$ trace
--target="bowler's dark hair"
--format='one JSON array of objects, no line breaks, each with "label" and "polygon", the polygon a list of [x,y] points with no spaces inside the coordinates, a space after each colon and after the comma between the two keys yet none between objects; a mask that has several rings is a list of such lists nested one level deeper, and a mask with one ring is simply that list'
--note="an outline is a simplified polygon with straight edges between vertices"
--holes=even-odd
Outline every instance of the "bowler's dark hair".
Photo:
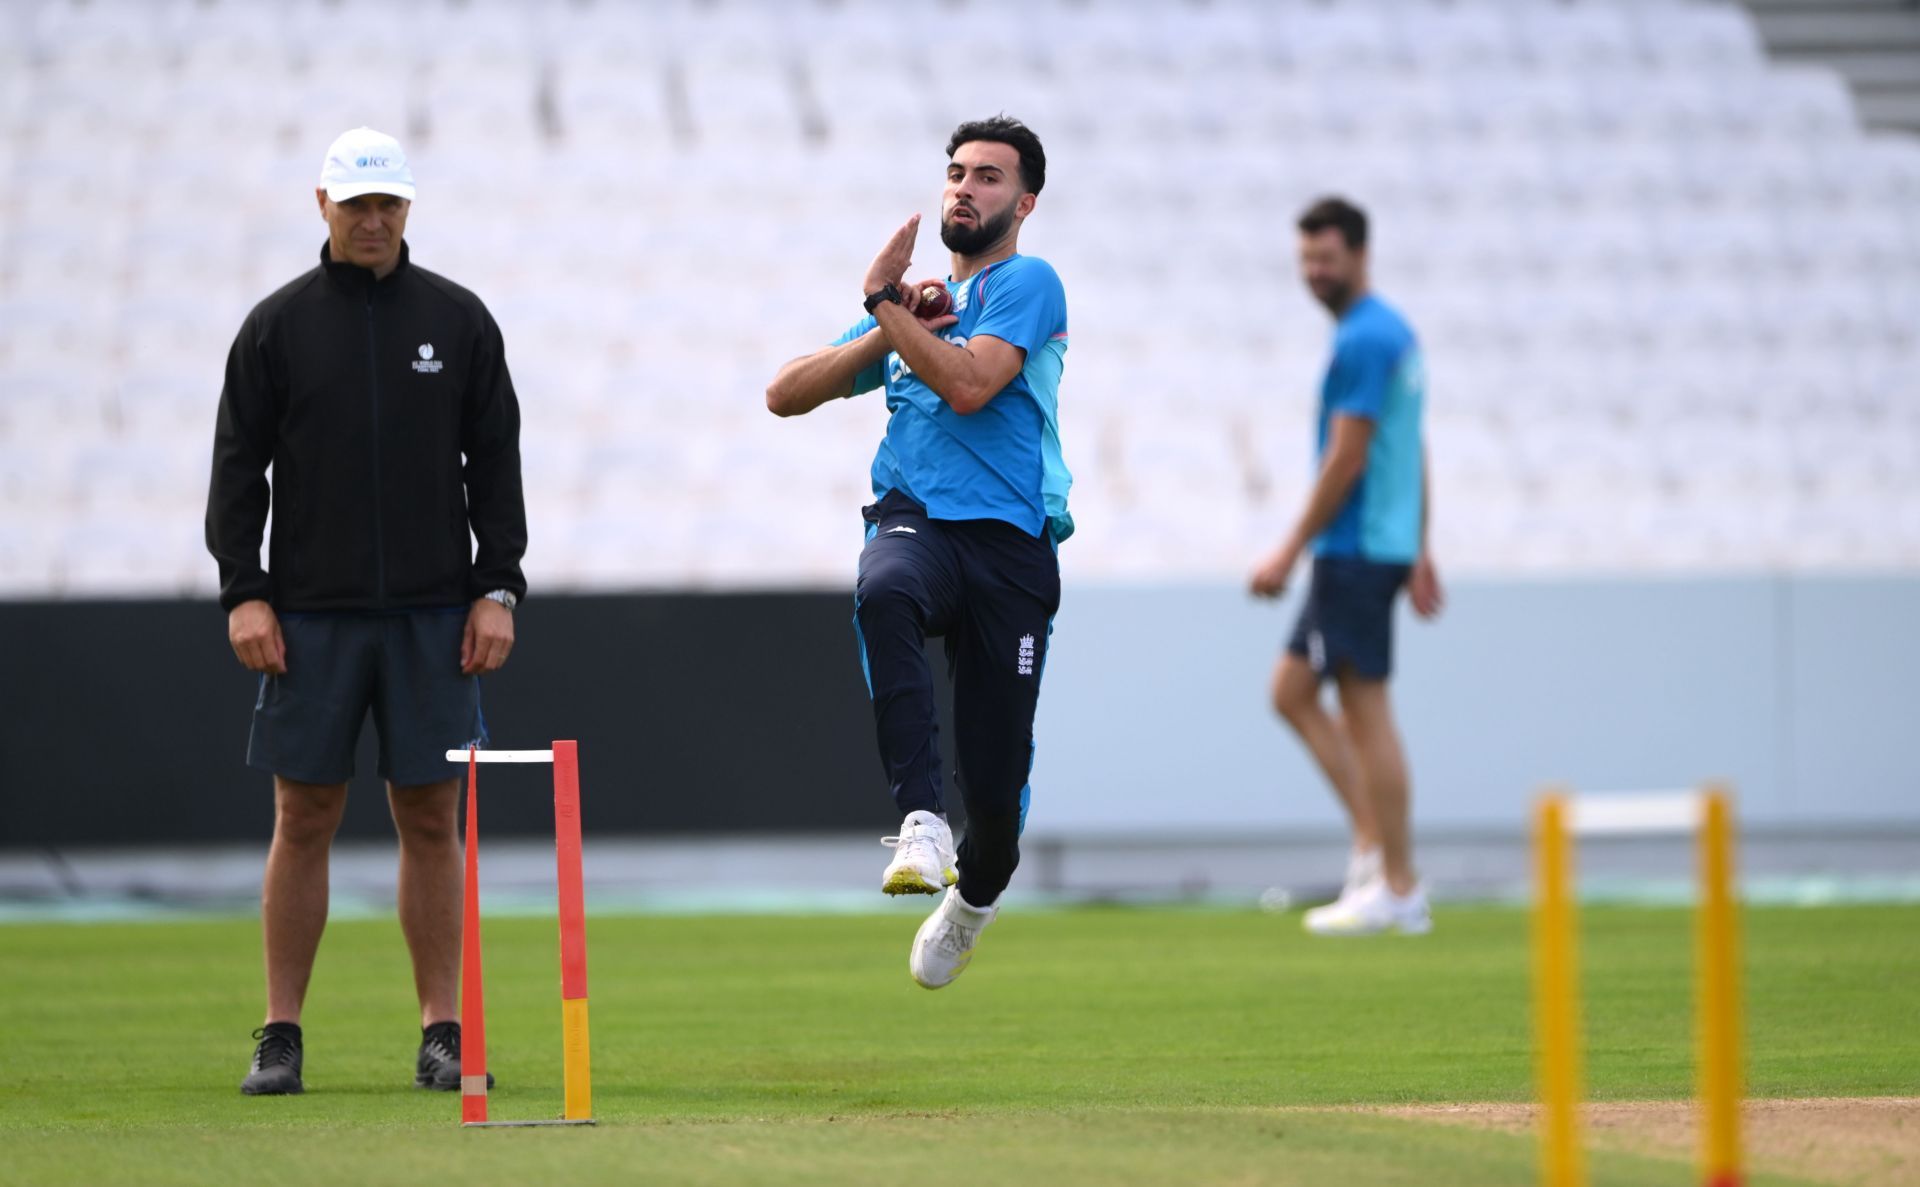
[{"label": "bowler's dark hair", "polygon": [[1337,229],[1349,249],[1358,250],[1366,247],[1368,239],[1368,217],[1362,209],[1341,197],[1329,196],[1317,200],[1300,215],[1297,224],[1299,230],[1309,235],[1317,234],[1329,228]]},{"label": "bowler's dark hair", "polygon": [[987,119],[962,123],[953,133],[946,150],[949,160],[964,143],[979,141],[1005,144],[1015,149],[1019,159],[1022,186],[1026,192],[1038,194],[1044,185],[1046,165],[1045,153],[1037,134],[1018,120],[1002,114]]}]

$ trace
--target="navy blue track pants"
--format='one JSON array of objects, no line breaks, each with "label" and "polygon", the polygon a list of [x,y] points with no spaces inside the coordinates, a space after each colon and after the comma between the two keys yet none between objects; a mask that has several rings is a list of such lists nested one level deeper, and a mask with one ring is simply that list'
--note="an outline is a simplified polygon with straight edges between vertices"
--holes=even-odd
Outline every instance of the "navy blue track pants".
[{"label": "navy blue track pants", "polygon": [[1000,896],[1017,866],[1033,753],[1033,721],[1053,617],[1060,599],[1059,568],[1052,543],[999,520],[931,520],[918,503],[895,490],[863,511],[869,526],[857,582],[855,622],[874,710],[879,751],[899,811],[942,811],[938,722],[931,671],[923,647],[928,636],[943,637],[953,691],[957,782],[966,811],[967,833],[958,848],[959,892],[969,904],[986,907]]}]

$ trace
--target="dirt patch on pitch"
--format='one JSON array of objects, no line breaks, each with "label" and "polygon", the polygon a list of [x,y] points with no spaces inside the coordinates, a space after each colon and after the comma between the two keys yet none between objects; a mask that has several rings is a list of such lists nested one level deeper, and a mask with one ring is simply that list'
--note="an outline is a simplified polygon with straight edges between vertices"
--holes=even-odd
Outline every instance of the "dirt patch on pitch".
[{"label": "dirt patch on pitch", "polygon": [[[1749,1101],[1744,1108],[1743,1127],[1749,1170],[1771,1171],[1843,1187],[1895,1187],[1920,1183],[1920,1097],[1892,1098],[1833,1098]],[[1588,1105],[1585,1113],[1589,1144],[1594,1148],[1683,1160],[1694,1158],[1698,1140],[1697,1114],[1691,1102],[1620,1102]],[[1394,1117],[1510,1132],[1527,1132],[1535,1126],[1536,1109],[1529,1105],[1487,1103],[1398,1107],[1370,1110]]]}]

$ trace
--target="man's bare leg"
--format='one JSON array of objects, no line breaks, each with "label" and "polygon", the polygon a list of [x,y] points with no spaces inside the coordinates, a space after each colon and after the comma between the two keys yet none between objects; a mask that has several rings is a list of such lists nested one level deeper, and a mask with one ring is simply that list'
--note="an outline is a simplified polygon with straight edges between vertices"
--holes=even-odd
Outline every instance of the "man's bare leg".
[{"label": "man's bare leg", "polygon": [[1381,831],[1372,797],[1363,783],[1365,767],[1357,759],[1356,750],[1343,723],[1325,710],[1320,698],[1320,678],[1306,661],[1290,653],[1282,656],[1275,669],[1272,685],[1272,702],[1277,713],[1288,723],[1304,743],[1346,811],[1352,826],[1355,850],[1363,852],[1381,848]]},{"label": "man's bare leg", "polygon": [[268,1001],[265,1021],[299,1023],[313,965],[328,914],[330,845],[346,807],[346,784],[310,784],[275,776],[275,827],[263,881],[262,916]]},{"label": "man's bare leg", "polygon": [[1354,755],[1361,773],[1360,783],[1369,799],[1372,819],[1376,823],[1384,873],[1389,889],[1402,896],[1414,889],[1409,820],[1409,779],[1404,753],[1392,713],[1387,681],[1341,672],[1337,679],[1344,723],[1351,738]]},{"label": "man's bare leg", "polygon": [[412,959],[422,1027],[458,1019],[457,992],[460,954],[463,877],[463,855],[456,825],[460,783],[457,778],[424,785],[389,788],[389,803],[399,837],[398,907],[403,932]]}]

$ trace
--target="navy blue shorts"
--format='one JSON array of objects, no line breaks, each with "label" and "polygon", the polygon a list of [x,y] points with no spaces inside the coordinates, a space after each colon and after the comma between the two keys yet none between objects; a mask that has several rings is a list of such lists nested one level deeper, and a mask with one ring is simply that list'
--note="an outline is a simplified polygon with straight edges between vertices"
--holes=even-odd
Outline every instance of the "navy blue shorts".
[{"label": "navy blue shorts", "polygon": [[379,739],[378,773],[399,788],[457,778],[460,769],[446,761],[445,752],[487,742],[478,678],[461,674],[458,662],[468,609],[461,608],[382,614],[287,614],[279,617],[286,648],[286,675],[261,675],[246,760],[253,768],[298,781],[319,784],[342,784],[353,775],[358,735],[371,709]]},{"label": "navy blue shorts", "polygon": [[1347,671],[1365,679],[1384,680],[1391,676],[1394,604],[1412,569],[1409,565],[1372,562],[1355,557],[1315,557],[1306,602],[1288,645],[1289,653],[1306,659],[1322,679]]}]

